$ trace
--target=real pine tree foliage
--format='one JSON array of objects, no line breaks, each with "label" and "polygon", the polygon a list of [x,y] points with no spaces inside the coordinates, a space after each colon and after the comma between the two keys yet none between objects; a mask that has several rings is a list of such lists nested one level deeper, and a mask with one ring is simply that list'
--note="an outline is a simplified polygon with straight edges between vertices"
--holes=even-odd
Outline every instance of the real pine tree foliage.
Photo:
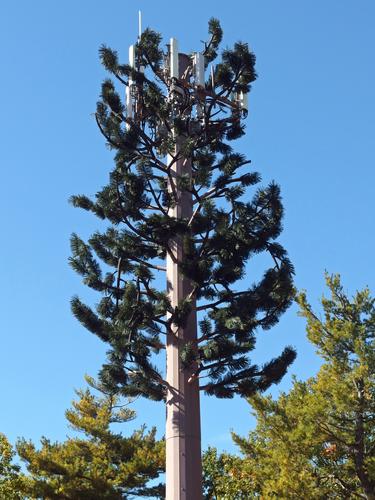
[{"label": "real pine tree foliage", "polygon": [[244,456],[240,457],[225,453],[218,455],[215,449],[209,449],[204,456],[204,479],[206,499],[265,498],[324,500],[329,499],[375,499],[375,301],[367,287],[350,297],[345,293],[339,275],[327,276],[326,280],[331,295],[322,299],[323,315],[315,313],[302,292],[298,297],[302,315],[307,319],[307,336],[324,360],[317,375],[304,382],[295,380],[289,393],[282,393],[276,401],[270,396],[253,395],[249,400],[257,420],[257,427],[245,438],[233,435]]},{"label": "real pine tree foliage", "polygon": [[[293,268],[285,250],[277,241],[282,229],[283,208],[279,188],[275,183],[259,188],[260,175],[248,169],[250,162],[229,144],[244,134],[243,114],[240,108],[222,104],[241,92],[248,93],[255,78],[255,57],[246,43],[237,42],[232,49],[225,49],[216,62],[222,35],[220,23],[212,18],[209,23],[210,38],[204,50],[206,67],[215,61],[214,79],[209,78],[203,91],[192,84],[192,65],[181,79],[169,79],[168,56],[161,48],[161,35],[149,29],[144,30],[136,46],[136,68],[121,63],[117,52],[105,46],[100,47],[101,62],[113,78],[103,81],[100,100],[97,104],[96,121],[114,155],[114,166],[107,185],[92,199],[84,195],[72,196],[71,204],[91,212],[107,223],[107,229],[93,234],[86,243],[75,233],[71,239],[72,256],[70,262],[74,270],[82,276],[84,284],[102,294],[95,311],[76,297],[72,300],[72,312],[84,326],[109,346],[108,359],[101,369],[100,380],[107,387],[126,396],[142,395],[155,400],[165,399],[166,385],[162,371],[157,368],[155,356],[165,349],[167,331],[184,324],[191,310],[192,297],[197,298],[200,330],[197,344],[185,343],[181,355],[185,367],[193,363],[198,366],[195,376],[204,379],[200,387],[207,394],[230,399],[235,393],[246,397],[280,381],[296,354],[289,346],[276,358],[259,367],[252,363],[248,353],[255,348],[255,332],[271,328],[291,303],[293,292],[292,280]],[[173,309],[166,291],[154,284],[165,272],[164,261],[167,254],[171,255],[170,241],[177,236],[183,241],[185,258],[180,264],[183,273],[193,284],[193,293]],[[176,205],[176,186],[191,193],[194,201],[194,214],[189,220],[172,217],[170,209]],[[250,273],[244,282],[248,264],[254,256],[262,253],[270,256],[270,266],[256,283]],[[172,179],[171,167],[180,158],[192,158],[192,179],[182,176]],[[122,97],[130,78],[133,82],[132,93],[137,103],[136,118],[127,117]],[[176,136],[180,142],[179,153],[175,154]]]},{"label": "real pine tree foliage", "polygon": [[0,433],[0,500],[22,500],[23,497],[22,493],[23,477],[20,466],[16,464],[14,460],[15,452],[12,446],[4,434]]},{"label": "real pine tree foliage", "polygon": [[[66,413],[66,417],[72,429],[84,435],[69,437],[63,442],[53,442],[46,438],[42,438],[40,448],[30,441],[21,438],[17,443],[16,448],[18,455],[26,465],[27,473],[19,473],[13,478],[7,473],[7,484],[8,489],[16,483],[17,496],[1,496],[1,470],[0,473],[0,500],[42,499],[91,500],[97,499],[118,500],[140,497],[164,498],[164,485],[157,480],[165,468],[165,443],[161,440],[155,440],[156,428],[147,432],[144,426],[127,436],[113,431],[113,424],[123,424],[134,418],[135,414],[121,398],[109,393],[96,396],[90,389],[76,391],[79,398]],[[102,392],[103,388],[88,377],[89,383]],[[154,485],[148,482],[153,481]]]}]

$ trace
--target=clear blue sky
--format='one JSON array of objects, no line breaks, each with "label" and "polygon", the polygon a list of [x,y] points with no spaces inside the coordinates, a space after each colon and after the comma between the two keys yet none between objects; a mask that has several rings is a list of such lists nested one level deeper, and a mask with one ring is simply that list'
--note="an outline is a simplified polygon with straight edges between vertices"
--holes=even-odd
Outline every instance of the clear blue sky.
[{"label": "clear blue sky", "polygon": [[[108,0],[63,0],[3,0],[0,9],[1,118],[0,122],[1,206],[1,297],[0,430],[14,440],[18,435],[37,440],[42,435],[63,440],[68,431],[63,413],[74,396],[74,388],[82,387],[84,373],[95,376],[105,356],[105,346],[71,317],[69,301],[74,293],[92,299],[68,265],[70,233],[74,231],[86,238],[98,225],[93,217],[69,206],[67,199],[74,193],[94,194],[106,181],[112,161],[92,117],[104,74],[97,57],[98,46],[105,43],[117,49],[124,59],[137,34],[137,11],[142,9],[144,24],[180,41],[181,51],[199,50],[207,32],[207,21],[212,15],[221,19],[225,35],[224,47],[239,39],[250,43],[257,56],[258,79],[251,94],[247,136],[239,148],[251,158],[255,169],[261,172],[265,183],[274,178],[281,186],[286,210],[282,239],[295,266],[297,287],[306,289],[315,307],[323,291],[323,271],[340,272],[349,293],[367,284],[375,291],[374,249],[374,93],[375,3],[371,0],[281,0],[224,2],[210,0],[189,2]],[[264,362],[290,343],[298,349],[298,358],[290,371],[303,379],[315,373],[320,363],[305,338],[304,322],[291,307],[277,327],[260,337],[256,358]],[[203,443],[231,450],[230,427],[243,434],[252,426],[246,401],[202,399]],[[157,403],[139,403],[137,424],[157,425],[162,435],[164,423],[164,407]],[[276,390],[290,387],[290,373]]]}]

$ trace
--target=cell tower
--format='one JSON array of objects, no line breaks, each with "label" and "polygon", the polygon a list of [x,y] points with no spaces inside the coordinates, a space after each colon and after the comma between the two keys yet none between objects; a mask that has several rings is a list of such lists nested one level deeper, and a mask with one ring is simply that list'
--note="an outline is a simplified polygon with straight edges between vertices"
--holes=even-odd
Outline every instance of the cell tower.
[{"label": "cell tower", "polygon": [[[201,436],[199,391],[221,398],[248,397],[258,391],[264,391],[280,380],[295,357],[295,351],[288,347],[277,357],[260,366],[253,363],[248,354],[255,348],[257,330],[271,328],[293,301],[293,268],[286,251],[277,240],[282,229],[283,210],[279,187],[274,183],[256,189],[249,199],[247,190],[260,182],[260,175],[248,168],[250,161],[229,144],[245,134],[243,120],[247,113],[247,94],[256,78],[255,57],[246,43],[238,42],[223,51],[214,67],[223,34],[218,20],[213,18],[208,22],[209,39],[201,51],[190,54],[180,52],[177,40],[171,37],[166,50],[161,48],[161,35],[150,29],[142,30],[140,16],[138,41],[130,47],[128,64],[120,64],[117,52],[105,46],[100,47],[101,61],[122,88],[119,94],[113,79],[105,79],[95,115],[98,126],[110,148],[116,152],[109,182],[92,200],[84,195],[72,196],[72,203],[109,222],[103,232],[96,231],[86,243],[73,234],[71,266],[83,277],[86,285],[102,294],[95,312],[77,297],[72,299],[72,312],[85,327],[110,346],[98,379],[108,390],[132,397],[138,395],[166,403],[166,500],[198,500],[202,498]],[[250,259],[261,252],[269,257],[261,278],[250,284],[243,279]],[[155,364],[155,357],[166,350],[166,370]],[[166,286],[160,287],[159,273],[166,273]],[[106,265],[101,267],[94,254]]]},{"label": "cell tower", "polygon": [[[181,237],[177,237],[168,243],[173,253],[167,255],[167,288],[171,306],[176,309],[184,300],[189,300],[192,310],[185,326],[170,327],[167,335],[166,352],[166,373],[167,389],[166,412],[166,500],[199,500],[202,496],[201,438],[199,382],[196,374],[199,367],[195,363],[188,368],[182,365],[181,350],[186,343],[197,343],[197,323],[196,302],[191,284],[179,268],[184,261],[184,251]],[[191,130],[195,133],[203,128],[206,108],[215,102],[215,106],[228,109],[232,120],[237,120],[248,113],[247,94],[242,92],[231,94],[231,98],[215,95],[214,66],[210,68],[209,86],[205,80],[206,68],[205,57],[202,52],[196,52],[192,55],[180,53],[177,38],[171,38],[161,72],[168,87],[168,101],[172,104],[173,114],[172,118],[182,118],[190,123]],[[169,210],[168,215],[173,218],[191,220],[194,212],[192,192],[180,188],[179,180],[184,179],[191,183],[192,171],[192,159],[180,153],[187,138],[172,129],[175,145],[173,153],[168,155],[167,162],[170,173],[168,180],[168,187],[177,201]],[[134,122],[142,128],[142,89],[130,76],[126,90],[126,106],[127,128]],[[129,65],[139,72],[145,71],[137,56],[136,45],[130,45],[129,50]],[[164,124],[160,123],[156,125],[155,134],[166,133]],[[141,36],[141,13],[139,13],[139,40]]]}]

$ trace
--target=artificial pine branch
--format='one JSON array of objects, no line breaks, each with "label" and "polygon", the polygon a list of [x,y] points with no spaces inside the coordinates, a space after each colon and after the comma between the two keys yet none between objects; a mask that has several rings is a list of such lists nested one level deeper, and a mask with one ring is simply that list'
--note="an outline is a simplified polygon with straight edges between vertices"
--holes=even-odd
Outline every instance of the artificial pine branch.
[{"label": "artificial pine branch", "polygon": [[[147,28],[136,46],[136,67],[120,63],[116,52],[102,45],[99,52],[103,65],[121,85],[130,88],[137,107],[129,117],[114,83],[110,80],[104,81],[95,116],[97,124],[107,143],[117,153],[109,184],[97,193],[95,202],[83,195],[72,197],[73,204],[91,212],[108,223],[109,230],[96,234],[86,243],[74,239],[71,264],[87,284],[104,295],[95,312],[76,298],[72,302],[73,312],[86,328],[97,335],[111,347],[100,375],[101,384],[126,395],[141,395],[155,399],[164,399],[167,385],[159,371],[153,366],[155,355],[165,347],[165,339],[160,337],[186,323],[193,299],[199,302],[194,310],[206,314],[200,322],[200,334],[196,342],[183,346],[181,354],[184,367],[199,363],[193,378],[209,378],[200,389],[220,397],[247,396],[277,383],[296,355],[290,348],[260,369],[251,364],[248,354],[255,348],[255,336],[258,330],[272,327],[290,304],[293,297],[293,268],[284,249],[276,240],[281,233],[283,212],[279,187],[273,183],[250,194],[250,188],[260,182],[260,174],[246,169],[250,163],[242,154],[234,152],[230,143],[244,134],[243,116],[247,113],[238,106],[239,95],[248,93],[256,77],[254,56],[246,43],[236,43],[233,48],[224,50],[214,70],[214,86],[210,80],[204,88],[195,86],[193,62],[189,62],[182,78],[172,80],[164,66],[167,55],[162,52],[160,34]],[[171,306],[166,290],[155,290],[153,271],[166,271],[163,262],[168,254],[192,285],[190,295],[175,308]],[[241,288],[248,262],[258,253],[268,254],[270,263],[259,283]],[[210,39],[204,47],[205,67],[217,58],[222,35],[220,24],[215,18],[209,21]],[[170,214],[184,191],[191,194],[196,206],[189,219],[177,219]],[[192,162],[192,178],[174,175],[175,162],[188,157]],[[183,258],[175,256],[170,243],[178,237],[184,246]],[[93,255],[113,271],[105,274]],[[180,141],[176,155],[176,135]]]}]

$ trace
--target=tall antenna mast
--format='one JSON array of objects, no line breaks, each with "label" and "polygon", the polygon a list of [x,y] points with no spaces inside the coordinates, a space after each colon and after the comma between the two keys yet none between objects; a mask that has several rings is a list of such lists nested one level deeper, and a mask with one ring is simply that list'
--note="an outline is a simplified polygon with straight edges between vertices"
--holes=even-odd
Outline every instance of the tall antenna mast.
[{"label": "tall antenna mast", "polygon": [[[166,258],[167,293],[173,310],[178,309],[184,301],[189,300],[191,310],[184,325],[177,325],[167,320],[166,357],[166,380],[167,384],[166,413],[166,500],[202,500],[201,426],[200,421],[199,371],[198,361],[187,367],[183,365],[181,354],[188,345],[197,345],[197,323],[196,300],[191,281],[185,276],[182,270],[186,255],[181,235],[177,234],[168,241],[169,251]],[[191,120],[191,125],[199,129],[202,125],[207,98],[211,99],[215,91],[214,66],[210,68],[211,89],[206,89],[205,74],[205,56],[200,51],[191,56],[179,52],[178,41],[172,37],[168,46],[168,60],[165,67],[168,91],[166,98],[172,105],[171,118],[173,113],[181,113],[181,100],[188,99],[192,106],[186,106],[183,117]],[[176,202],[167,209],[168,216],[177,220],[190,220],[194,217],[192,191],[181,186],[181,179],[188,183],[192,183],[192,159],[189,155],[183,156],[184,144],[189,137],[188,133],[177,132],[171,119],[171,130],[174,147],[168,157],[168,188]],[[139,124],[142,113],[139,84],[134,81],[134,75],[129,77],[126,96],[127,130],[135,120]],[[247,94],[237,93],[230,99],[224,96],[216,96],[216,102],[234,112],[247,110]],[[130,45],[129,50],[129,65],[139,72],[145,72],[136,52],[136,45]],[[142,18],[139,10],[138,17],[138,42],[142,35]]]},{"label": "tall antenna mast", "polygon": [[[173,255],[167,254],[167,291],[172,308],[177,308],[190,295],[192,309],[184,326],[177,326],[172,323],[167,330],[167,339],[166,354],[167,360],[166,379],[168,383],[166,407],[166,500],[202,500],[202,490],[201,436],[199,382],[194,375],[197,366],[186,368],[182,365],[181,353],[186,345],[197,341],[197,314],[195,310],[196,299],[192,292],[192,283],[183,274],[181,268],[184,261],[184,248],[181,236],[177,235],[168,242]],[[190,157],[184,157],[181,151],[187,136],[178,135],[173,131],[175,145],[173,155],[168,157],[171,175],[169,181],[169,189],[175,192],[176,202],[169,210],[168,216],[178,219],[191,219],[193,212],[192,193],[178,185],[181,178],[192,179],[192,161]],[[182,77],[192,60],[188,55],[179,53],[177,40],[173,37],[170,41],[170,79],[173,83],[169,88],[169,98],[172,102],[179,93]],[[202,62],[198,56],[195,61],[200,83],[204,81],[202,73]]]}]

